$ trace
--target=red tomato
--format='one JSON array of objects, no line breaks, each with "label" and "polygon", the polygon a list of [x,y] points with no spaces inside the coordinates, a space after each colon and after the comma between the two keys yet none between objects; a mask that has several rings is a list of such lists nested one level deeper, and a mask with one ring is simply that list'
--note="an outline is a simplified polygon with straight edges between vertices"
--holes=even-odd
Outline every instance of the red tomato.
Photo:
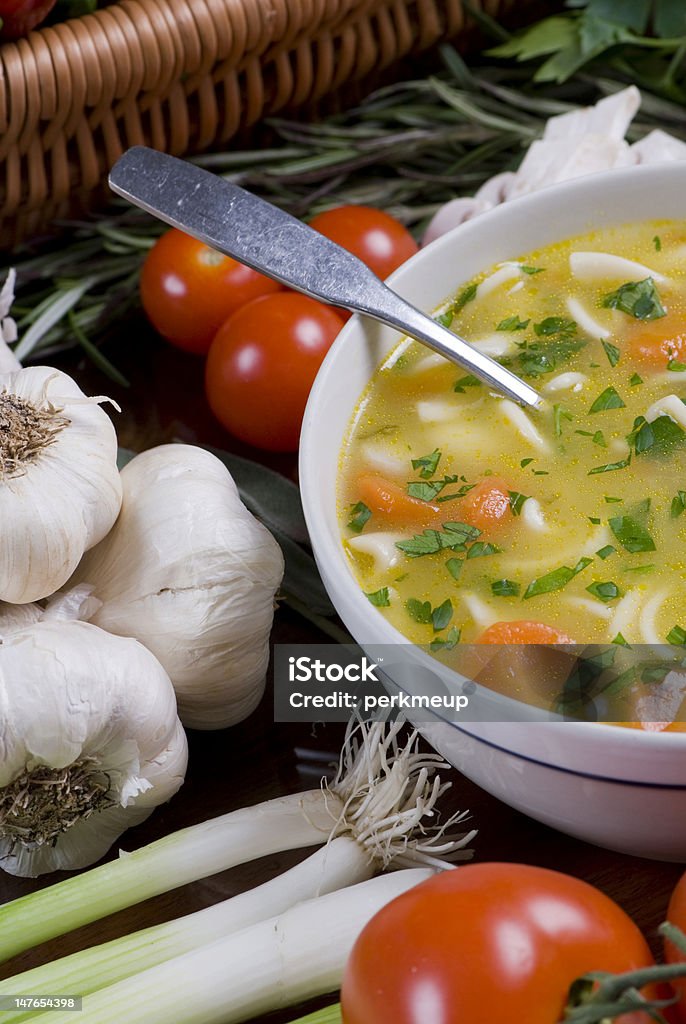
[{"label": "red tomato", "polygon": [[[686,874],[684,874],[677,885],[672,895],[667,914],[667,920],[672,924],[678,927],[686,934]],[[686,962],[686,954],[682,953],[671,943],[665,941],[665,956],[668,963]],[[686,979],[672,983],[680,995],[679,1006],[684,1024],[686,1024]]]},{"label": "red tomato", "polygon": [[257,447],[274,451],[293,451],[297,449],[302,418],[310,389],[323,358],[343,325],[342,317],[326,306],[294,291],[260,298],[239,309],[220,329],[209,351],[206,370],[206,394],[213,413],[232,434]]},{"label": "red tomato", "polygon": [[160,238],[149,252],[142,270],[140,284],[141,301],[148,318],[159,333],[178,347],[194,353],[206,353],[218,329],[237,309],[260,296],[283,290],[281,285],[215,250],[177,229],[171,229]]},{"label": "red tomato", "polygon": [[[638,928],[613,901],[583,881],[552,871],[523,865],[492,863],[466,866],[440,874],[392,901],[371,920],[356,941],[345,971],[341,999],[344,1024],[532,1024],[556,1024],[561,1020],[571,983],[591,970],[621,972],[652,964],[651,954]],[[647,1014],[626,1014],[616,1020],[622,1024],[648,1024]]]},{"label": "red tomato", "polygon": [[418,251],[418,246],[412,236],[402,224],[385,212],[371,207],[350,205],[338,207],[317,215],[309,222],[310,226],[358,257],[383,280],[403,263]]},{"label": "red tomato", "polygon": [[0,0],[0,18],[2,22],[1,34],[3,39],[15,39],[25,35],[44,19],[55,4],[57,0]]}]

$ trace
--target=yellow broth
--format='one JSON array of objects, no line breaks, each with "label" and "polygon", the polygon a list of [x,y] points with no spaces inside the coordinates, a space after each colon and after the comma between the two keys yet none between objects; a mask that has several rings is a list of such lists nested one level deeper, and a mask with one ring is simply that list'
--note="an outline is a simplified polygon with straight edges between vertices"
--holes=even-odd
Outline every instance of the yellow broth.
[{"label": "yellow broth", "polygon": [[[403,340],[377,371],[361,399],[342,453],[339,496],[341,531],[354,574],[373,604],[411,641],[437,646],[479,642],[494,623],[526,620],[544,624],[575,643],[680,643],[686,640],[685,576],[686,506],[686,351],[681,331],[686,335],[686,222],[650,222],[581,236],[522,256],[487,270],[447,302],[442,315],[451,328],[531,381],[546,400],[542,412],[520,410],[419,344]],[[489,477],[503,485],[509,507],[501,520],[468,537],[443,523],[464,523],[471,490],[488,486]],[[362,501],[361,483],[373,479],[415,497],[407,515],[385,512],[384,502]],[[396,545],[428,538],[429,554],[411,554]],[[642,264],[643,270],[585,254],[613,254]],[[440,511],[422,522],[422,497]],[[431,552],[432,544],[450,543],[452,536],[465,543]]]}]

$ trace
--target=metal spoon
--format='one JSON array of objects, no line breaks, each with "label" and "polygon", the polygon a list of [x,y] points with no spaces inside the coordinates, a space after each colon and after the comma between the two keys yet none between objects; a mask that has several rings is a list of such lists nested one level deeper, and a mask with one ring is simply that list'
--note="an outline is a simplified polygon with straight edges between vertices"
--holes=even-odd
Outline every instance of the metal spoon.
[{"label": "metal spoon", "polygon": [[113,166],[108,181],[114,192],[174,227],[180,228],[213,248],[236,259],[262,273],[315,298],[376,319],[425,344],[449,360],[465,368],[492,387],[523,405],[539,407],[543,401],[531,386],[397,295],[355,256],[270,203],[229,182],[190,163],[139,145],[128,150]]}]

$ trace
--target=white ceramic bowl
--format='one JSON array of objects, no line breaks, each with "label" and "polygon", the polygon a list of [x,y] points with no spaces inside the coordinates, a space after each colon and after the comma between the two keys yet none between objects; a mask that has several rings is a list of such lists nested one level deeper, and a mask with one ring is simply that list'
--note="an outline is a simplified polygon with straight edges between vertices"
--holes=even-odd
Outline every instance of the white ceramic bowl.
[{"label": "white ceramic bowl", "polygon": [[[572,835],[621,852],[676,861],[686,860],[686,733],[652,733],[593,723],[509,721],[458,723],[438,718],[418,724],[432,745],[469,778],[513,807]],[[686,217],[686,168],[675,165],[630,168],[578,179],[505,204],[447,234],[416,255],[391,278],[393,288],[428,313],[439,306],[467,280],[496,263],[586,231],[637,220]],[[336,488],[340,449],[359,396],[381,360],[398,339],[398,334],[369,320],[353,317],[342,331],[325,360],[313,388],[304,419],[300,453],[301,486],[306,519],[319,569],[332,601],[352,635],[363,645],[408,643],[366,599],[352,575],[342,547],[336,511]]]}]

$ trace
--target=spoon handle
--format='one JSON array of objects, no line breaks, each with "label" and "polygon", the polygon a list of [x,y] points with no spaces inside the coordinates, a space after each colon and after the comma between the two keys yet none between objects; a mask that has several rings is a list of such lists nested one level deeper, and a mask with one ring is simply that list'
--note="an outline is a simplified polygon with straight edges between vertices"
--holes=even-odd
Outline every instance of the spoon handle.
[{"label": "spoon handle", "polygon": [[394,293],[357,257],[272,204],[218,176],[179,159],[139,145],[128,150],[113,166],[108,181],[113,191],[167,223],[190,234],[215,249],[288,286],[324,302],[373,317],[428,345],[446,358],[467,369],[494,388],[524,405],[539,406],[540,398],[532,387]]}]

